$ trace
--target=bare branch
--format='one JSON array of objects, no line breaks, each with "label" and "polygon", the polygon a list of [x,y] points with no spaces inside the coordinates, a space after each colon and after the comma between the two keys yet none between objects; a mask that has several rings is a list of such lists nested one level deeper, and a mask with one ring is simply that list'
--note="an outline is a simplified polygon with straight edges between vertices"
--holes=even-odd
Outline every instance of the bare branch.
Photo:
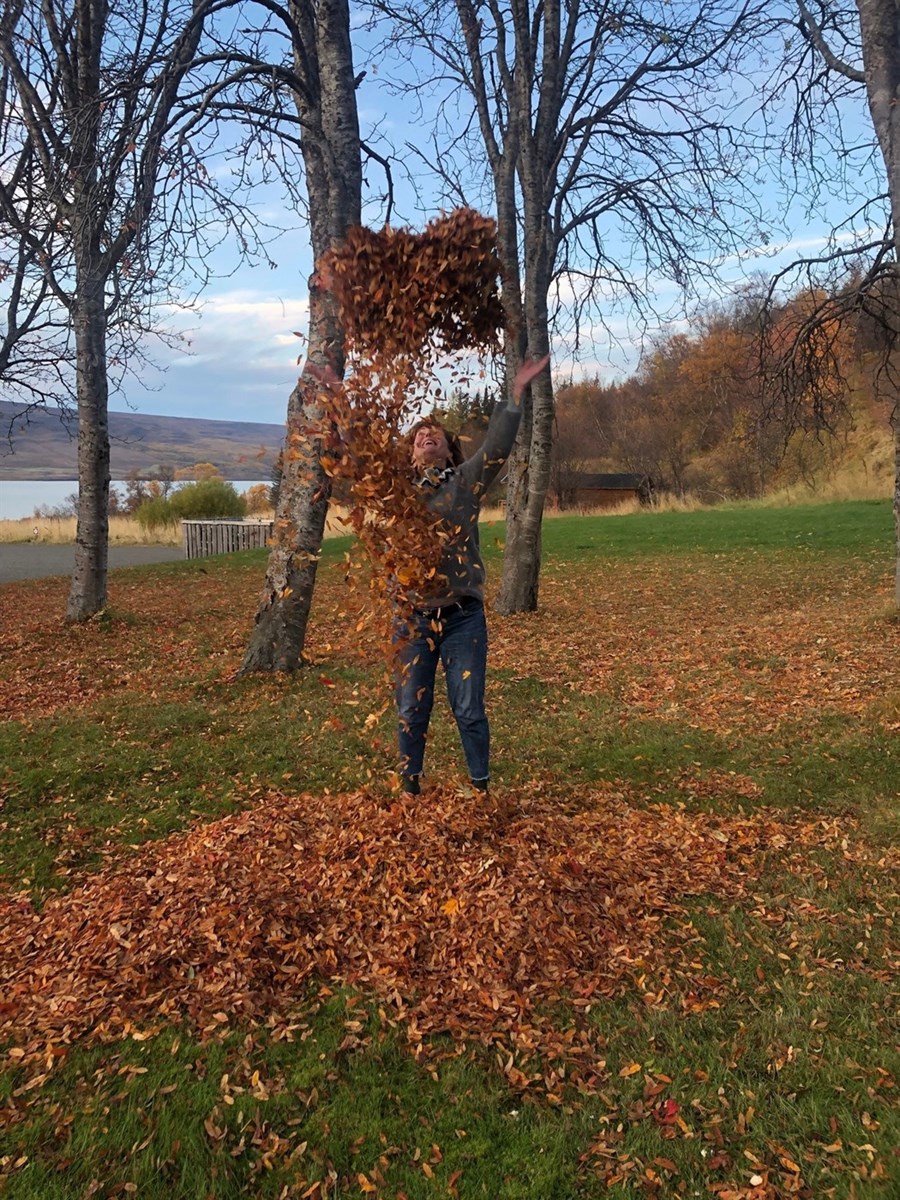
[{"label": "bare branch", "polygon": [[858,83],[865,83],[865,76],[864,72],[853,67],[839,59],[831,50],[826,41],[821,30],[803,0],[796,0],[801,17],[800,28],[821,55],[828,67],[851,81]]}]

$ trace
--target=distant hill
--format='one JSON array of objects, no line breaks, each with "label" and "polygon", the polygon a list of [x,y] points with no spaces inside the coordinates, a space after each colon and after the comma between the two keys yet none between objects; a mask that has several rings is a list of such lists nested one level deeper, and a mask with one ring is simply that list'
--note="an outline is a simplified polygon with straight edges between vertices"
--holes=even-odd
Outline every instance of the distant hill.
[{"label": "distant hill", "polygon": [[[162,463],[178,470],[202,461],[214,464],[225,478],[244,481],[269,480],[273,464],[283,442],[284,426],[275,424],[158,416],[127,412],[109,412],[112,479],[123,480],[134,472],[149,478]],[[20,405],[0,400],[0,480],[77,480],[77,420],[66,421],[57,409],[29,413],[27,419],[20,417]]]}]

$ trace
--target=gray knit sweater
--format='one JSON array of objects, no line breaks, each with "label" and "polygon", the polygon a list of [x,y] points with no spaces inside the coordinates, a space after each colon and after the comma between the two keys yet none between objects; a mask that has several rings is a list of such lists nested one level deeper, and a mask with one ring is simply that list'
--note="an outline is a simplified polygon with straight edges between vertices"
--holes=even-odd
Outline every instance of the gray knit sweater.
[{"label": "gray knit sweater", "polygon": [[434,608],[471,596],[483,600],[485,571],[480,552],[478,521],[482,498],[511,452],[521,418],[521,409],[503,401],[494,409],[483,446],[458,467],[436,472],[432,469],[416,483],[428,508],[441,517],[443,530],[450,534],[438,571],[448,581],[441,590],[420,600],[421,607]]}]

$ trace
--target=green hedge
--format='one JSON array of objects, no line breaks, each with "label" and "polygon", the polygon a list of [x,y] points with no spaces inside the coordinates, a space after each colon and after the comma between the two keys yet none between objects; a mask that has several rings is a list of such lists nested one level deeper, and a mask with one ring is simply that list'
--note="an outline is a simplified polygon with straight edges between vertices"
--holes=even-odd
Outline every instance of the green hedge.
[{"label": "green hedge", "polygon": [[183,519],[226,519],[243,518],[246,514],[246,505],[242,496],[238,494],[232,483],[223,479],[215,478],[184,485],[166,499],[159,498],[147,501],[137,509],[136,516],[141,528],[149,530],[168,524],[174,524]]}]

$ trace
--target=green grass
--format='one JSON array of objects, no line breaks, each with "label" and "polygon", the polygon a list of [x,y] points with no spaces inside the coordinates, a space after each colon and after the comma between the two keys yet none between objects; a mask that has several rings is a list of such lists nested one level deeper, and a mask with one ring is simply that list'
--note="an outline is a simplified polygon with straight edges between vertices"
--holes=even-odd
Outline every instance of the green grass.
[{"label": "green grass", "polygon": [[[72,1046],[40,1086],[20,1092],[29,1079],[13,1060],[0,1058],[0,1195],[23,1200],[140,1195],[151,1200],[297,1196],[324,1197],[481,1197],[540,1200],[606,1196],[711,1197],[716,1183],[750,1188],[753,1177],[801,1168],[810,1198],[891,1200],[900,1194],[900,1033],[896,960],[896,890],[875,867],[818,849],[794,872],[770,862],[750,906],[729,911],[702,899],[690,905],[690,919],[712,976],[707,1008],[674,979],[667,1007],[649,1006],[639,994],[599,999],[587,1014],[605,1059],[596,1095],[564,1087],[559,1103],[509,1087],[492,1052],[475,1046],[416,1061],[401,1022],[347,992],[298,995],[291,1039],[271,1038],[264,1022],[203,1040],[196,1030],[162,1028],[154,1038]],[[251,804],[261,789],[320,790],[390,782],[392,718],[384,716],[375,749],[363,721],[385,696],[383,669],[360,660],[334,660],[292,679],[229,681],[221,677],[215,621],[228,612],[233,592],[263,571],[263,552],[212,561],[170,564],[129,572],[130,579],[183,582],[186,611],[196,580],[213,576],[222,593],[191,674],[174,674],[165,696],[124,686],[83,707],[0,725],[0,881],[42,900],[96,868],[106,854]],[[556,678],[498,665],[491,674],[496,775],[509,790],[542,779],[577,808],[595,787],[619,787],[633,805],[675,801],[699,810],[751,812],[757,804],[815,816],[849,815],[860,822],[859,841],[877,856],[900,836],[900,765],[896,731],[900,696],[889,688],[844,713],[795,704],[773,721],[700,728],[684,709],[648,714],[630,706],[628,683],[646,679],[653,657],[636,604],[634,661],[625,653],[603,687],[587,697]],[[547,576],[615,589],[621,577],[679,581],[659,602],[674,628],[696,622],[692,589],[718,580],[745,626],[800,603],[834,613],[845,641],[821,662],[850,662],[900,629],[874,591],[892,571],[892,515],[884,502],[783,509],[738,507],[706,512],[554,519],[543,526]],[[725,646],[721,678],[739,672],[752,703],[785,685],[786,653],[763,644]],[[440,706],[429,751],[435,772],[458,772],[457,734]],[[113,607],[109,642],[143,637],[142,617]],[[872,586],[874,598],[841,627],[841,589]],[[687,697],[706,686],[704,674],[687,671],[675,681]],[[724,779],[721,790],[693,792],[684,780]],[[495,578],[499,555],[490,526],[483,539]],[[340,561],[346,542],[326,543],[324,566]],[[730,771],[760,791],[727,790]],[[594,637],[593,609],[585,612],[584,637]],[[666,1100],[683,1125],[660,1119]],[[564,1006],[551,1019],[566,1025],[573,1016]]]},{"label": "green grass", "polygon": [[[32,724],[26,733],[17,721],[0,727],[0,778],[6,827],[0,846],[0,878],[37,893],[65,886],[73,870],[94,864],[100,847],[111,837],[125,845],[172,833],[196,818],[215,818],[249,802],[250,793],[259,785],[317,790],[358,785],[368,780],[374,764],[385,776],[394,764],[387,752],[373,757],[369,741],[351,723],[336,730],[327,724],[335,709],[332,691],[299,678],[272,682],[270,697],[247,718],[243,703],[259,683],[247,679],[236,686],[204,685],[202,699],[164,702],[133,698],[102,701],[88,713],[54,717]],[[345,686],[354,672],[343,671]]]},{"label": "green grass", "polygon": [[[248,720],[242,704],[255,685],[246,680],[236,689],[206,688],[204,703],[133,702],[123,712],[121,702],[103,702],[89,715],[53,718],[33,724],[26,738],[17,722],[0,727],[0,778],[6,827],[0,846],[0,878],[37,894],[67,886],[73,872],[97,862],[100,848],[111,838],[123,845],[167,835],[196,818],[216,818],[247,804],[255,788],[317,790],[358,786],[374,781],[388,787],[393,761],[387,729],[380,750],[374,750],[356,715],[375,707],[380,679],[377,673],[361,693],[370,699],[337,730],[328,725],[336,704],[331,690],[306,686],[301,678],[284,681]],[[565,791],[606,784],[626,785],[637,800],[694,802],[678,784],[684,773],[737,772],[761,786],[767,804],[824,813],[857,813],[864,824],[877,819],[882,834],[900,835],[900,806],[885,807],[899,792],[900,756],[895,735],[870,722],[852,725],[841,719],[822,720],[814,731],[806,721],[784,729],[775,745],[767,738],[718,738],[676,721],[622,719],[621,709],[609,698],[556,697],[553,709],[539,702],[545,686],[527,680],[505,684],[503,707],[494,715],[495,773],[511,788],[536,776],[563,781]],[[456,730],[442,700],[433,721],[432,760],[457,772]],[[736,796],[734,805],[750,806]]]},{"label": "green grass", "polygon": [[479,1053],[452,1058],[427,1072],[412,1059],[399,1034],[362,1009],[366,1030],[360,1048],[340,1050],[346,1035],[345,1020],[361,1013],[341,994],[322,1004],[313,998],[297,1017],[295,1040],[273,1044],[260,1035],[234,1035],[222,1043],[200,1044],[182,1032],[105,1051],[77,1051],[62,1066],[54,1083],[69,1099],[61,1130],[57,1102],[48,1094],[26,1131],[18,1131],[16,1151],[29,1159],[9,1180],[4,1196],[55,1199],[84,1194],[95,1180],[103,1180],[103,1194],[133,1183],[141,1195],[203,1200],[211,1194],[276,1197],[289,1188],[334,1174],[353,1181],[352,1190],[324,1193],[361,1195],[357,1176],[389,1179],[392,1196],[401,1190],[412,1199],[447,1193],[448,1180],[460,1171],[460,1194],[483,1197],[531,1195],[577,1196],[578,1155],[573,1153],[573,1131],[581,1144],[591,1125],[590,1115],[518,1100]]},{"label": "green grass", "polygon": [[[800,1165],[813,1195],[892,1197],[899,1178],[888,1149],[900,1143],[900,1116],[883,1072],[895,1068],[889,1046],[892,997],[884,986],[844,976],[825,992],[794,972],[740,915],[724,922],[697,918],[736,994],[721,1007],[689,1018],[680,1013],[602,1000],[590,1015],[606,1048],[609,1081],[595,1097],[572,1095],[561,1105],[511,1091],[484,1051],[475,1050],[423,1067],[412,1058],[399,1032],[365,1009],[347,1007],[345,994],[305,1005],[296,1015],[294,1041],[272,1043],[259,1030],[201,1044],[181,1030],[140,1043],[73,1052],[40,1095],[24,1126],[10,1125],[0,1150],[26,1160],[9,1176],[5,1197],[69,1200],[99,1183],[107,1196],[134,1184],[141,1196],[185,1198],[298,1195],[314,1180],[333,1181],[323,1195],[360,1196],[359,1176],[377,1184],[378,1194],[416,1199],[445,1194],[453,1177],[462,1197],[578,1197],[605,1195],[604,1179],[616,1161],[647,1164],[678,1195],[736,1175],[749,1179],[759,1164],[777,1167],[781,1154]],[[342,1050],[347,1020],[363,1014],[360,1045]],[[678,1107],[677,1135],[653,1116],[666,1101]],[[882,1175],[871,1178],[872,1145],[882,1148]],[[0,1077],[0,1106],[16,1083],[14,1072]],[[640,1071],[623,1079],[619,1074],[637,1061]],[[624,1194],[643,1194],[633,1179]]]},{"label": "green grass", "polygon": [[[862,555],[870,551],[889,558],[894,535],[890,502],[883,501],[851,501],[839,503],[770,508],[751,505],[729,505],[693,512],[645,512],[592,519],[575,516],[547,519],[542,526],[548,561],[596,556],[613,558],[662,554],[728,553],[745,550],[767,552],[780,550]],[[503,525],[485,525],[483,539],[488,555],[496,554],[495,540],[503,537]]]}]

